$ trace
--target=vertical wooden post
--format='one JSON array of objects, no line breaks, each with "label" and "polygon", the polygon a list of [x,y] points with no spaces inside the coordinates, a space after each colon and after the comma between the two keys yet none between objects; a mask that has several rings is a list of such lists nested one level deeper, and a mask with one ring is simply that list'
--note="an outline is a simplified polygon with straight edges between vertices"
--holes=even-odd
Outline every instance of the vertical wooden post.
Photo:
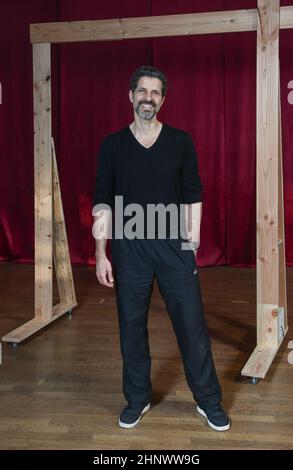
[{"label": "vertical wooden post", "polygon": [[279,0],[258,0],[258,9],[259,15],[257,33],[257,327],[257,345],[277,347],[275,330],[277,321],[276,311],[278,307],[279,296],[278,283],[278,167],[279,141],[279,102],[278,98],[279,92]]},{"label": "vertical wooden post", "polygon": [[278,189],[279,115],[279,0],[258,0],[259,16],[257,35],[257,236],[257,277],[258,281],[257,298],[257,303],[278,305],[278,280],[276,274],[278,270],[278,252],[277,248],[278,238]]},{"label": "vertical wooden post", "polygon": [[52,166],[51,139],[52,132],[51,127],[51,59],[50,54],[51,48],[51,44],[33,44],[33,69],[34,91],[34,138],[35,160],[35,315],[43,319],[50,319],[52,316],[52,285],[53,275],[52,252]]},{"label": "vertical wooden post", "polygon": [[279,239],[283,219],[282,208],[282,173],[280,145],[279,73],[279,39],[280,9],[279,0],[258,0],[257,51],[257,346],[242,371],[243,375],[263,378],[267,372],[276,354],[284,335],[281,329],[282,323],[284,323],[284,304],[280,305],[280,289],[284,287],[284,277],[280,277],[280,273],[285,271],[284,258],[280,258],[280,247],[282,243]]}]

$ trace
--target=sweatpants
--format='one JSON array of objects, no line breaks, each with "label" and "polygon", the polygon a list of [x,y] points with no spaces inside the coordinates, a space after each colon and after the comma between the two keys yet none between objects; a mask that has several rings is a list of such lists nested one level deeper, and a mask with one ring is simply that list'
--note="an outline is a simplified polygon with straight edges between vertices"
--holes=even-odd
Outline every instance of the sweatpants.
[{"label": "sweatpants", "polygon": [[213,406],[221,401],[221,389],[218,381],[211,350],[210,340],[204,315],[199,279],[194,252],[190,250],[181,250],[182,239],[112,239],[112,263],[119,323],[121,352],[123,363],[123,391],[126,401],[133,404],[146,404],[151,401],[152,386],[151,381],[151,359],[147,328],[149,307],[155,277],[172,323],[183,362],[186,379],[195,401],[201,406]]}]

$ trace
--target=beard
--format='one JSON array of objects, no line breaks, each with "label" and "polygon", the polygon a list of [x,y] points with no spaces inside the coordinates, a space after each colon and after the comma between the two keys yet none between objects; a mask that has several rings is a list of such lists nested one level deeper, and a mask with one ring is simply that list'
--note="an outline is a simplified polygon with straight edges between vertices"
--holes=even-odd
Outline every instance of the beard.
[{"label": "beard", "polygon": [[[155,105],[153,104],[155,103],[148,103],[140,102],[135,108],[135,110],[139,117],[146,120],[150,120],[157,114]],[[151,104],[152,106],[152,108],[148,109],[142,109],[142,105],[145,104]]]}]

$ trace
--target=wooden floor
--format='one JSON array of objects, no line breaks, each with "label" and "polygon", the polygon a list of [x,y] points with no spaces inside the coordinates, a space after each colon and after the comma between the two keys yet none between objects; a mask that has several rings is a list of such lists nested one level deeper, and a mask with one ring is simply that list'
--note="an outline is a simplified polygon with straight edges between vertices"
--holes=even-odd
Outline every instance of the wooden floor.
[{"label": "wooden floor", "polygon": [[[0,449],[176,449],[293,449],[293,365],[289,365],[287,343],[293,337],[292,326],[266,378],[255,385],[240,377],[239,372],[254,347],[256,334],[255,270],[224,267],[199,269],[206,314],[212,340],[215,362],[223,390],[224,404],[232,419],[231,431],[218,433],[209,429],[203,419],[196,414],[193,399],[186,383],[176,342],[166,310],[156,287],[153,294],[149,320],[149,328],[152,357],[153,406],[135,429],[127,430],[120,429],[117,424],[118,415],[125,404],[121,389],[121,363],[114,291],[97,284],[94,268],[74,267],[74,276],[79,306],[74,312],[71,319],[64,317],[25,343],[14,349],[8,344],[2,344],[2,364],[0,368]],[[2,263],[0,267],[1,298],[0,317],[0,333],[1,337],[31,318],[34,310],[33,266]],[[293,325],[292,302],[293,268],[288,268],[289,320]]]}]

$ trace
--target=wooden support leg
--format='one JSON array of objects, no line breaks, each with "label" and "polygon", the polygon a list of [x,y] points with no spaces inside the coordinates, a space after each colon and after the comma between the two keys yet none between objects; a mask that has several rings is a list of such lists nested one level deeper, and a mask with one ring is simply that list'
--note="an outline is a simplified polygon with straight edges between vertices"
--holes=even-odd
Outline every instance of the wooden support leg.
[{"label": "wooden support leg", "polygon": [[68,243],[64,215],[61,196],[59,179],[56,156],[54,142],[52,138],[53,179],[53,214],[54,226],[53,249],[54,264],[60,300],[60,304],[68,307],[68,310],[77,305],[76,300],[72,271],[69,253]]},{"label": "wooden support leg", "polygon": [[282,142],[281,97],[281,88],[279,85],[279,131],[278,174],[278,238],[279,260],[279,312],[278,310],[279,318],[279,344],[280,344],[288,330],[287,309],[287,300],[286,277],[286,265],[285,244],[284,205],[283,182],[283,163]]},{"label": "wooden support leg", "polygon": [[276,354],[285,334],[284,321],[284,311],[286,295],[284,239],[283,235],[284,227],[283,198],[282,162],[280,126],[279,77],[279,0],[258,0],[259,17],[257,31],[257,345],[242,371],[242,375],[260,378],[264,378]]}]

